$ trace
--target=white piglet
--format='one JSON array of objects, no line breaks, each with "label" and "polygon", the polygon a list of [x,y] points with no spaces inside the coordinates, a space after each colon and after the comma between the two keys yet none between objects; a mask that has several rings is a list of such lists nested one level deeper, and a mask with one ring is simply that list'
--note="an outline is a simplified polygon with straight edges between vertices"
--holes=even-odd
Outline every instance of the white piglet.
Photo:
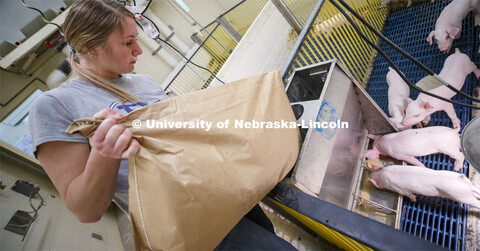
[{"label": "white piglet", "polygon": [[[437,111],[445,111],[452,121],[454,128],[459,131],[461,127],[460,121],[457,116],[452,104],[422,93],[420,93],[415,101],[409,103],[402,123],[405,126],[411,126],[416,124],[422,120],[424,124],[428,124],[431,114]],[[466,54],[462,53],[456,47],[456,52],[448,57],[445,61],[442,70],[438,75],[441,78],[447,82],[452,86],[459,90],[463,87],[466,77],[472,72],[476,75],[477,79],[480,78],[480,70],[470,59]],[[439,96],[449,99],[453,97],[456,93],[445,86],[441,86],[430,90],[430,92]]]},{"label": "white piglet", "polygon": [[458,132],[450,128],[441,126],[433,126],[417,129],[410,129],[396,133],[392,133],[381,136],[369,134],[368,137],[374,140],[372,149],[366,150],[364,156],[370,159],[377,159],[381,155],[387,155],[399,160],[405,161],[413,165],[425,167],[423,163],[414,157],[417,156],[424,156],[432,154],[441,153],[448,155],[455,160],[454,169],[457,171],[463,167],[465,157],[464,156],[460,149],[460,136]]},{"label": "white piglet", "polygon": [[438,171],[426,168],[415,166],[409,166],[393,165],[382,168],[380,167],[374,167],[374,170],[368,180],[379,189],[385,189],[393,191],[408,197],[411,201],[416,202],[416,194],[427,196],[436,196],[446,198],[471,206],[475,207],[480,209],[480,190],[474,187],[470,180],[465,175],[449,171]]},{"label": "white piglet", "polygon": [[409,98],[410,90],[407,84],[400,76],[396,71],[389,67],[389,71],[386,76],[386,79],[389,86],[388,91],[388,108],[391,118],[390,118],[397,128],[401,129],[406,129],[409,128],[401,124],[404,116],[407,105],[413,101]]},{"label": "white piglet", "polygon": [[451,47],[454,40],[459,38],[461,33],[462,25],[462,21],[467,15],[471,11],[473,11],[475,16],[475,25],[480,26],[480,0],[454,0],[444,8],[436,22],[435,26],[435,30],[431,32],[427,38],[427,40],[431,45],[433,42],[433,37],[438,45],[438,46],[441,51],[449,51]]}]

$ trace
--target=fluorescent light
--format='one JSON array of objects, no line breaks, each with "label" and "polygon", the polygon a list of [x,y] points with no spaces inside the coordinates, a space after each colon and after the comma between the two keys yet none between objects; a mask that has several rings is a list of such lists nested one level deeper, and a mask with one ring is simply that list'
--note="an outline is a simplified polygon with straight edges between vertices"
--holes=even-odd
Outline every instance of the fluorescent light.
[{"label": "fluorescent light", "polygon": [[190,8],[182,1],[184,0],[175,0],[177,3],[184,11],[189,12],[190,10]]}]

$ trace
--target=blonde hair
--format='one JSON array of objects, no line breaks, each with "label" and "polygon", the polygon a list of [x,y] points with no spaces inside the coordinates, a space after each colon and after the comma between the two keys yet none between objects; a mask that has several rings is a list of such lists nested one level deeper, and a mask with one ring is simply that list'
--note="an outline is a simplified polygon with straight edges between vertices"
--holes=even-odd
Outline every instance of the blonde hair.
[{"label": "blonde hair", "polygon": [[126,100],[135,101],[136,97],[118,87],[111,82],[99,76],[90,70],[80,65],[79,56],[89,52],[89,50],[102,46],[106,46],[108,38],[114,32],[119,31],[123,38],[124,30],[124,23],[125,17],[135,18],[136,17],[123,6],[112,1],[104,0],[77,0],[71,7],[63,26],[63,31],[66,40],[74,51],[70,53],[70,62],[73,73],[78,75],[83,78],[90,81],[97,86],[113,93],[122,99],[122,103]]}]

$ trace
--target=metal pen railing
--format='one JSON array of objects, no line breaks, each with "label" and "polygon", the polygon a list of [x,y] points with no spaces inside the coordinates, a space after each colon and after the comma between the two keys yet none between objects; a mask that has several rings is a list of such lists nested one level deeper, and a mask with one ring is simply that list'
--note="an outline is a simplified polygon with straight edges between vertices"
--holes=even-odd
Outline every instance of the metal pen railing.
[{"label": "metal pen railing", "polygon": [[[338,59],[342,64],[346,66],[355,78],[363,85],[367,82],[370,70],[375,54],[374,50],[366,43],[347,21],[345,17],[332,5],[330,1],[318,1],[315,3],[311,0],[283,0],[295,17],[304,27],[297,41],[296,50],[292,52],[282,68],[282,73],[285,80],[289,77],[295,68],[302,67],[313,64],[332,59]],[[377,30],[381,30],[385,22],[388,8],[378,9],[376,8],[381,5],[381,0],[347,0],[346,2],[351,6]],[[360,28],[368,37],[371,41],[378,41],[378,37],[359,22],[357,24]]]}]

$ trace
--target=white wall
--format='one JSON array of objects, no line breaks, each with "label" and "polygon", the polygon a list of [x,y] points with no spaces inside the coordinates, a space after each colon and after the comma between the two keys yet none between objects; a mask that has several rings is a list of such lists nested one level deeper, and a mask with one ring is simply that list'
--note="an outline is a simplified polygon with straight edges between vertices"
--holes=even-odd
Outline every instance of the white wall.
[{"label": "white wall", "polygon": [[[190,48],[194,47],[194,43],[191,37],[196,31],[191,27],[194,21],[187,15],[175,4],[175,0],[154,0],[148,9],[166,25],[171,25],[174,29],[175,36]],[[240,2],[242,0],[184,0],[184,2],[190,9],[189,15],[191,16],[202,25],[206,25],[215,20],[220,15]],[[139,56],[136,67],[135,72],[145,74],[151,77],[158,84],[162,84],[174,68],[166,63],[159,55],[152,56],[153,50],[147,46],[147,42],[140,39],[140,43],[144,51],[143,55]],[[181,61],[181,56],[176,54],[172,49],[165,49],[166,45],[164,45],[163,51],[168,51],[171,56]],[[162,34],[161,35],[162,38],[170,34]],[[174,43],[170,42],[173,46],[177,47]],[[142,32],[140,28],[138,32]]]},{"label": "white wall", "polygon": [[[99,222],[86,224],[78,222],[65,206],[58,192],[45,174],[32,168],[28,167],[23,163],[4,154],[0,155],[0,180],[6,187],[0,191],[0,250],[119,250],[123,250],[115,212],[113,207],[109,208],[106,213]],[[45,205],[39,209],[38,216],[28,231],[25,240],[22,242],[22,236],[4,229],[4,228],[12,216],[17,210],[32,211],[28,201],[28,197],[16,192],[11,189],[16,180],[27,180],[33,184],[37,184],[40,189],[39,193],[43,197]],[[100,241],[91,237],[92,233],[100,234],[104,239]],[[32,200],[35,206],[39,205],[40,201],[38,197]]]},{"label": "white wall", "polygon": [[[156,50],[151,48],[146,43],[161,45],[155,41],[147,36],[139,36],[139,43],[143,51],[143,54],[139,56],[136,64],[134,72],[143,74],[147,75],[153,79],[157,84],[161,84],[164,80],[170,73],[174,69],[165,60],[161,58],[160,53],[165,53],[165,48],[162,48],[162,51],[158,54],[152,56],[152,53]],[[174,58],[178,58],[178,56],[174,54],[166,54]],[[138,26],[138,32],[143,34],[143,31]]]},{"label": "white wall", "polygon": [[241,2],[241,0],[183,0],[189,6],[191,10],[189,14],[195,19],[203,26],[207,25],[213,21],[219,16],[237,4]]}]

